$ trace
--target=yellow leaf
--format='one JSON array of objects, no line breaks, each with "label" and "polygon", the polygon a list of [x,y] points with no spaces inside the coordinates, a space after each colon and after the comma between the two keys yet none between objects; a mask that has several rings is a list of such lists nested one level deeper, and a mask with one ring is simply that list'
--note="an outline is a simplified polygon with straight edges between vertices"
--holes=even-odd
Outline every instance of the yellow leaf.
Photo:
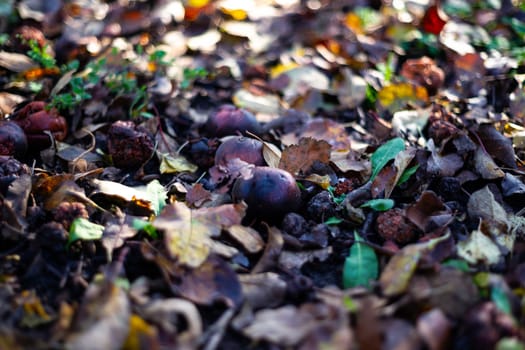
[{"label": "yellow leaf", "polygon": [[270,70],[270,74],[272,78],[274,78],[285,72],[293,69],[299,67],[299,65],[295,63],[291,62],[290,63],[284,64],[279,64],[274,67],[273,66]]},{"label": "yellow leaf", "polygon": [[197,171],[198,167],[189,161],[184,157],[180,155],[174,155],[174,156],[167,154],[162,154],[161,157],[161,163],[159,168],[160,174],[169,174],[183,172],[193,172]]},{"label": "yellow leaf", "polygon": [[130,318],[130,327],[128,335],[126,340],[121,350],[139,350],[144,348],[144,345],[148,345],[155,344],[155,340],[157,336],[157,332],[155,328],[147,323],[140,317],[138,315],[132,314]]},{"label": "yellow leaf", "polygon": [[183,202],[176,202],[171,205],[165,207],[161,213],[152,223],[155,228],[163,230],[166,242],[166,246],[171,256],[177,259],[179,263],[187,266],[193,268],[199,267],[207,258],[210,252],[213,242],[211,237],[219,236],[223,228],[229,227],[236,224],[240,224],[245,213],[246,206],[241,204],[227,204],[212,208],[205,208],[194,210],[189,209]]},{"label": "yellow leaf", "polygon": [[425,88],[407,83],[399,83],[395,84],[387,85],[378,92],[377,100],[381,107],[388,109],[391,112],[395,112],[404,108],[407,103],[423,104],[428,101],[428,94]]}]

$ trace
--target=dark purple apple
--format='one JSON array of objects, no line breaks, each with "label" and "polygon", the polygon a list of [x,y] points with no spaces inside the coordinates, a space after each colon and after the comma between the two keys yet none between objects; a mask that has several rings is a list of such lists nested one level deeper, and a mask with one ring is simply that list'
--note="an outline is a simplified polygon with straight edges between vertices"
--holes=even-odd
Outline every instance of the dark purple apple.
[{"label": "dark purple apple", "polygon": [[295,211],[299,208],[301,201],[301,194],[293,176],[289,173],[281,169],[266,167],[256,167],[253,171],[252,176],[248,178],[238,178],[235,182],[232,190],[232,194],[234,201],[245,201],[248,205],[248,214],[257,217],[265,219],[275,220],[283,217],[286,213]]},{"label": "dark purple apple", "polygon": [[232,105],[223,105],[209,116],[205,129],[209,135],[213,137],[221,137],[240,133],[244,135],[248,132],[258,135],[261,134],[261,126],[252,113],[246,110],[238,108]]},{"label": "dark purple apple", "polygon": [[218,147],[215,156],[215,165],[226,166],[229,160],[237,158],[251,164],[262,166],[266,164],[262,153],[263,147],[263,143],[258,140],[245,137],[236,136],[227,139]]}]

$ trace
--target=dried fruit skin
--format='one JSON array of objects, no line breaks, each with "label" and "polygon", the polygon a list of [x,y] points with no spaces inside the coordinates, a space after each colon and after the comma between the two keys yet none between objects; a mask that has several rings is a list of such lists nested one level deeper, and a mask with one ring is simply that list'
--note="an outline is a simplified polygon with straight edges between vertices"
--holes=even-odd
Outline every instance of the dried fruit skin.
[{"label": "dried fruit skin", "polygon": [[0,155],[5,156],[12,156],[19,157],[23,156],[26,152],[28,147],[27,139],[25,134],[21,127],[17,124],[11,121],[2,121],[0,124]]},{"label": "dried fruit skin", "polygon": [[84,218],[88,218],[89,214],[84,204],[79,202],[61,202],[54,210],[54,220],[62,224],[66,230],[69,230],[71,224],[75,219],[80,217]]},{"label": "dried fruit skin", "polygon": [[46,104],[42,101],[33,101],[15,113],[14,120],[25,132],[30,148],[35,150],[49,147],[51,143],[49,136],[46,132],[50,132],[56,140],[60,141],[64,140],[67,134],[67,123],[64,117],[60,116],[55,108],[46,110]]},{"label": "dried fruit skin", "polygon": [[244,200],[248,205],[248,213],[260,217],[270,219],[281,217],[287,213],[295,211],[299,208],[300,202],[300,191],[292,175],[285,171],[280,169],[267,167],[256,167],[253,172],[253,176],[249,178],[238,178],[234,184],[232,194],[235,201],[239,201]]},{"label": "dried fruit skin", "polygon": [[414,225],[405,218],[403,210],[399,208],[395,208],[379,214],[376,221],[376,226],[378,234],[387,241],[393,241],[399,244],[406,244],[416,239],[418,234],[417,229]]},{"label": "dried fruit skin", "polygon": [[110,128],[108,132],[108,150],[116,167],[123,168],[137,168],[146,162],[151,156],[154,149],[154,145],[153,138],[144,130],[135,126],[132,121],[116,121]]},{"label": "dried fruit skin", "polygon": [[215,155],[215,165],[221,165],[225,166],[228,162],[230,160],[238,158],[248,163],[260,166],[265,165],[265,161],[262,153],[263,145],[259,140],[243,137],[232,137],[221,144],[218,148]]},{"label": "dried fruit skin", "polygon": [[249,132],[257,135],[261,133],[261,126],[252,113],[246,110],[238,108],[232,105],[223,105],[208,118],[206,130],[211,136],[221,137],[240,133],[245,134]]}]

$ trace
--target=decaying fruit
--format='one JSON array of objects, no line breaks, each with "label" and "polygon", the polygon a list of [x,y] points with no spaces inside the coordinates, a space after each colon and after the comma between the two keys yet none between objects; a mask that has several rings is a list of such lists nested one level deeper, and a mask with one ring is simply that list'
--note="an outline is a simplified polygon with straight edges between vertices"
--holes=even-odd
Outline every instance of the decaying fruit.
[{"label": "decaying fruit", "polygon": [[267,167],[255,167],[250,178],[239,177],[235,182],[232,191],[232,196],[235,201],[245,201],[248,205],[248,214],[255,214],[261,218],[270,219],[275,219],[280,218],[287,213],[295,211],[299,208],[301,200],[300,190],[291,174],[286,171],[280,169]]},{"label": "decaying fruit", "polygon": [[38,150],[49,147],[51,143],[49,132],[58,142],[64,140],[67,134],[67,123],[64,117],[61,116],[55,108],[47,109],[45,101],[33,101],[14,113],[13,120],[22,128],[26,135],[28,141],[29,149]]},{"label": "decaying fruit", "polygon": [[11,156],[18,157],[22,156],[26,153],[28,146],[26,135],[20,126],[14,122],[10,121],[0,121],[0,155],[5,156]]},{"label": "decaying fruit", "polygon": [[153,137],[144,129],[136,126],[132,121],[117,121],[111,125],[108,134],[108,150],[115,166],[121,168],[136,168],[144,164],[150,159],[154,149]]},{"label": "decaying fruit", "polygon": [[258,140],[249,138],[236,136],[228,139],[221,144],[218,148],[215,155],[215,165],[221,165],[226,166],[229,160],[238,158],[248,163],[253,164],[258,166],[262,166],[266,164],[262,153],[263,143]]},{"label": "decaying fruit", "polygon": [[261,133],[261,126],[252,113],[246,110],[238,108],[232,105],[223,105],[216,111],[209,116],[206,126],[206,131],[210,136],[221,137],[240,133],[245,134],[249,132],[257,135]]}]

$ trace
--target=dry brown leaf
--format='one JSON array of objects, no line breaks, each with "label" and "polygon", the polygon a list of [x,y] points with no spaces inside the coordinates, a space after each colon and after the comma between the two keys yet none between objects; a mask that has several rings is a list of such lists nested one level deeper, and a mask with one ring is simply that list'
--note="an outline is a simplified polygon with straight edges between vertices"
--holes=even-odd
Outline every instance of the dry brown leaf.
[{"label": "dry brown leaf", "polygon": [[251,324],[242,330],[246,336],[254,340],[266,340],[273,343],[288,346],[295,346],[302,340],[315,328],[319,321],[304,307],[309,304],[305,304],[299,309],[292,305],[288,305],[277,309],[265,309],[260,311],[255,314],[255,318]]},{"label": "dry brown leaf", "polygon": [[279,164],[279,168],[286,170],[294,175],[308,175],[311,171],[312,167],[316,161],[326,164],[330,161],[330,146],[326,141],[313,139],[313,138],[308,137],[306,138],[301,138],[298,144],[289,146],[284,149]]},{"label": "dry brown leaf", "polygon": [[212,193],[204,188],[203,184],[198,183],[193,186],[189,188],[186,194],[186,202],[190,207],[194,207],[198,208],[202,206],[206,202],[212,199]]},{"label": "dry brown leaf", "polygon": [[264,242],[261,237],[259,233],[254,229],[250,227],[241,225],[233,225],[225,229],[231,237],[240,244],[251,254],[260,252],[264,247]]},{"label": "dry brown leaf", "polygon": [[180,284],[172,283],[171,287],[175,292],[196,303],[204,305],[211,305],[216,302],[223,302],[229,307],[235,307],[239,306],[243,298],[241,285],[237,275],[230,265],[220,258],[212,255],[203,263],[195,269],[188,270],[180,276]]},{"label": "dry brown leaf", "polygon": [[278,228],[274,227],[270,227],[266,226],[268,233],[268,241],[265,249],[262,256],[254,267],[251,272],[255,274],[256,273],[266,272],[271,268],[276,265],[284,244],[284,240],[281,232]]},{"label": "dry brown leaf", "polygon": [[271,272],[265,272],[267,273],[253,274],[243,274],[239,275],[239,279],[242,286],[243,295],[247,303],[254,309],[263,307],[267,308],[271,308],[281,304],[285,297],[286,296],[287,284],[284,280],[280,278],[278,274]]}]

